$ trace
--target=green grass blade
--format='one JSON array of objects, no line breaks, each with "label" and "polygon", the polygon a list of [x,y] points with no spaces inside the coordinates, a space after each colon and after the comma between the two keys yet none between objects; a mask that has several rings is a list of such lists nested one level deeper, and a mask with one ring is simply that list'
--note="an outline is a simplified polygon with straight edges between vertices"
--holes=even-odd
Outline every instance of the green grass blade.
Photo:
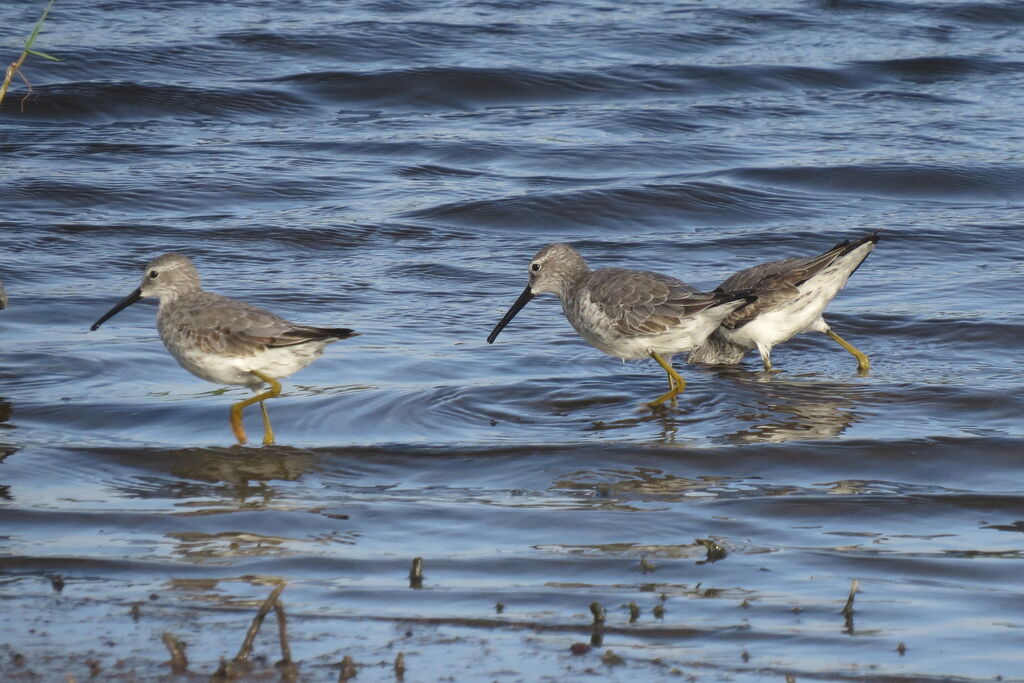
[{"label": "green grass blade", "polygon": [[58,62],[63,60],[59,58],[37,51],[29,49],[25,50],[28,54],[43,58],[49,60]]}]

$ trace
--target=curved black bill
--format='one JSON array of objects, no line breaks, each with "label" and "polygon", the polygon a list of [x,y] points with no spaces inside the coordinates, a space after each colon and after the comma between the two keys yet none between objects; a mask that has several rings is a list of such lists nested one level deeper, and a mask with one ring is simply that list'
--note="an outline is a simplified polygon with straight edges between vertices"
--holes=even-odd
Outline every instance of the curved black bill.
[{"label": "curved black bill", "polygon": [[528,285],[523,292],[513,304],[487,337],[488,344],[493,343],[498,335],[528,302],[535,296]]},{"label": "curved black bill", "polygon": [[100,318],[90,327],[90,331],[94,331],[100,327],[102,323],[115,315],[122,310],[135,303],[142,298],[141,288],[138,288],[119,302]]}]

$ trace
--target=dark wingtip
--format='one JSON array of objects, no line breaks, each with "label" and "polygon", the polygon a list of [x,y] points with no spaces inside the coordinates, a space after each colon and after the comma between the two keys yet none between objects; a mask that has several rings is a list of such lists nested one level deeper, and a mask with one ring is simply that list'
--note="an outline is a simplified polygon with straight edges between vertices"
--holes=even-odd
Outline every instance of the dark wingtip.
[{"label": "dark wingtip", "polygon": [[750,289],[729,292],[719,287],[710,292],[720,298],[716,305],[724,304],[739,300],[743,300],[747,304],[754,302],[758,299],[758,295],[754,293],[754,290]]},{"label": "dark wingtip", "polygon": [[879,233],[886,228],[878,228],[868,233],[862,237],[852,241],[848,240],[841,246],[845,246],[847,252],[852,250],[867,243],[877,244],[880,238]]},{"label": "dark wingtip", "polygon": [[324,331],[330,335],[328,336],[335,337],[340,340],[358,336],[361,334],[349,328],[329,328]]},{"label": "dark wingtip", "polygon": [[847,240],[843,245],[847,247],[846,251],[850,251],[869,242],[876,245],[880,238],[879,233],[886,228],[879,228],[874,230],[873,230],[862,237],[854,240]]},{"label": "dark wingtip", "polygon": [[882,227],[874,230],[868,233],[859,239],[851,240],[847,239],[837,244],[825,253],[836,252],[837,257],[848,254],[858,248],[868,243],[877,244],[880,238],[879,233],[886,228]]},{"label": "dark wingtip", "polygon": [[872,248],[856,266],[850,273],[849,278],[860,268],[879,240],[879,233],[886,228],[882,227],[874,230],[867,234],[843,250],[843,255],[850,253],[855,249],[868,243],[872,243]]}]

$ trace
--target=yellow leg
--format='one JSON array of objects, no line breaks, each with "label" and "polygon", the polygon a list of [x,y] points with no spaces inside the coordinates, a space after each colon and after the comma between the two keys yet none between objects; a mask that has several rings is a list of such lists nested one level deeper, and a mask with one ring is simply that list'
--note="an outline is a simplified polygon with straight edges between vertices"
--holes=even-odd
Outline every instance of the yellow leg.
[{"label": "yellow leg", "polygon": [[835,341],[856,358],[858,362],[858,371],[862,374],[867,373],[870,368],[870,362],[867,356],[852,345],[843,339],[837,334],[829,329],[825,334]]},{"label": "yellow leg", "polygon": [[268,398],[273,398],[279,396],[282,389],[280,383],[275,379],[257,371],[250,372],[264,382],[268,383],[271,387],[268,391],[261,393],[232,405],[230,413],[230,423],[237,440],[241,445],[247,441],[242,421],[242,413],[244,408],[257,402],[261,404],[264,421],[264,444],[271,444],[275,441],[263,401]]},{"label": "yellow leg", "polygon": [[264,401],[260,401],[259,403],[261,410],[264,428],[264,439],[263,441],[264,445],[269,445],[274,443],[274,434],[271,426],[267,409]]},{"label": "yellow leg", "polygon": [[662,358],[655,352],[651,350],[650,355],[666,372],[668,376],[669,386],[669,391],[648,404],[652,407],[659,405],[668,400],[673,399],[685,389],[685,380]]}]

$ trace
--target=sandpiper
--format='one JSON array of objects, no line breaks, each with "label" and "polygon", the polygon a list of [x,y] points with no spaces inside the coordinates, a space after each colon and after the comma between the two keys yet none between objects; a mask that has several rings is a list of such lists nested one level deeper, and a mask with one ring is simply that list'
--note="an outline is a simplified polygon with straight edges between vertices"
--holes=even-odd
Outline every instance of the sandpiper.
[{"label": "sandpiper", "polygon": [[264,400],[280,395],[282,385],[276,380],[290,375],[312,363],[329,343],[358,335],[353,330],[341,328],[321,328],[294,324],[266,310],[201,289],[199,274],[189,259],[180,254],[170,253],[160,256],[147,265],[141,285],[93,324],[90,329],[94,331],[104,322],[125,308],[145,297],[158,297],[157,329],[166,347],[182,367],[201,378],[215,383],[246,386],[258,393],[266,383],[271,389],[232,405],[230,422],[238,443],[245,444],[246,438],[242,422],[242,410],[257,401],[261,407],[264,429],[264,445],[275,442]]},{"label": "sandpiper", "polygon": [[617,268],[604,268],[591,271],[582,257],[569,245],[557,243],[541,248],[529,265],[529,284],[488,336],[487,341],[491,344],[513,318],[536,294],[553,293],[560,298],[564,315],[584,340],[605,353],[623,359],[653,358],[668,374],[669,391],[648,404],[653,407],[675,398],[685,388],[685,380],[670,366],[673,354],[685,352],[702,343],[726,317],[755,298],[747,293],[737,292],[703,293],[677,279],[655,272]]},{"label": "sandpiper", "polygon": [[857,359],[859,373],[866,373],[871,366],[868,357],[833,331],[822,317],[823,311],[874,248],[879,238],[878,229],[853,242],[844,241],[822,254],[804,258],[789,258],[758,265],[736,273],[724,281],[715,291],[725,294],[741,291],[754,293],[758,298],[755,302],[730,314],[703,344],[691,351],[687,361],[695,363],[738,364],[748,351],[757,348],[766,371],[773,371],[770,356],[773,346],[788,340],[797,334],[812,331],[824,333],[839,344]]}]

